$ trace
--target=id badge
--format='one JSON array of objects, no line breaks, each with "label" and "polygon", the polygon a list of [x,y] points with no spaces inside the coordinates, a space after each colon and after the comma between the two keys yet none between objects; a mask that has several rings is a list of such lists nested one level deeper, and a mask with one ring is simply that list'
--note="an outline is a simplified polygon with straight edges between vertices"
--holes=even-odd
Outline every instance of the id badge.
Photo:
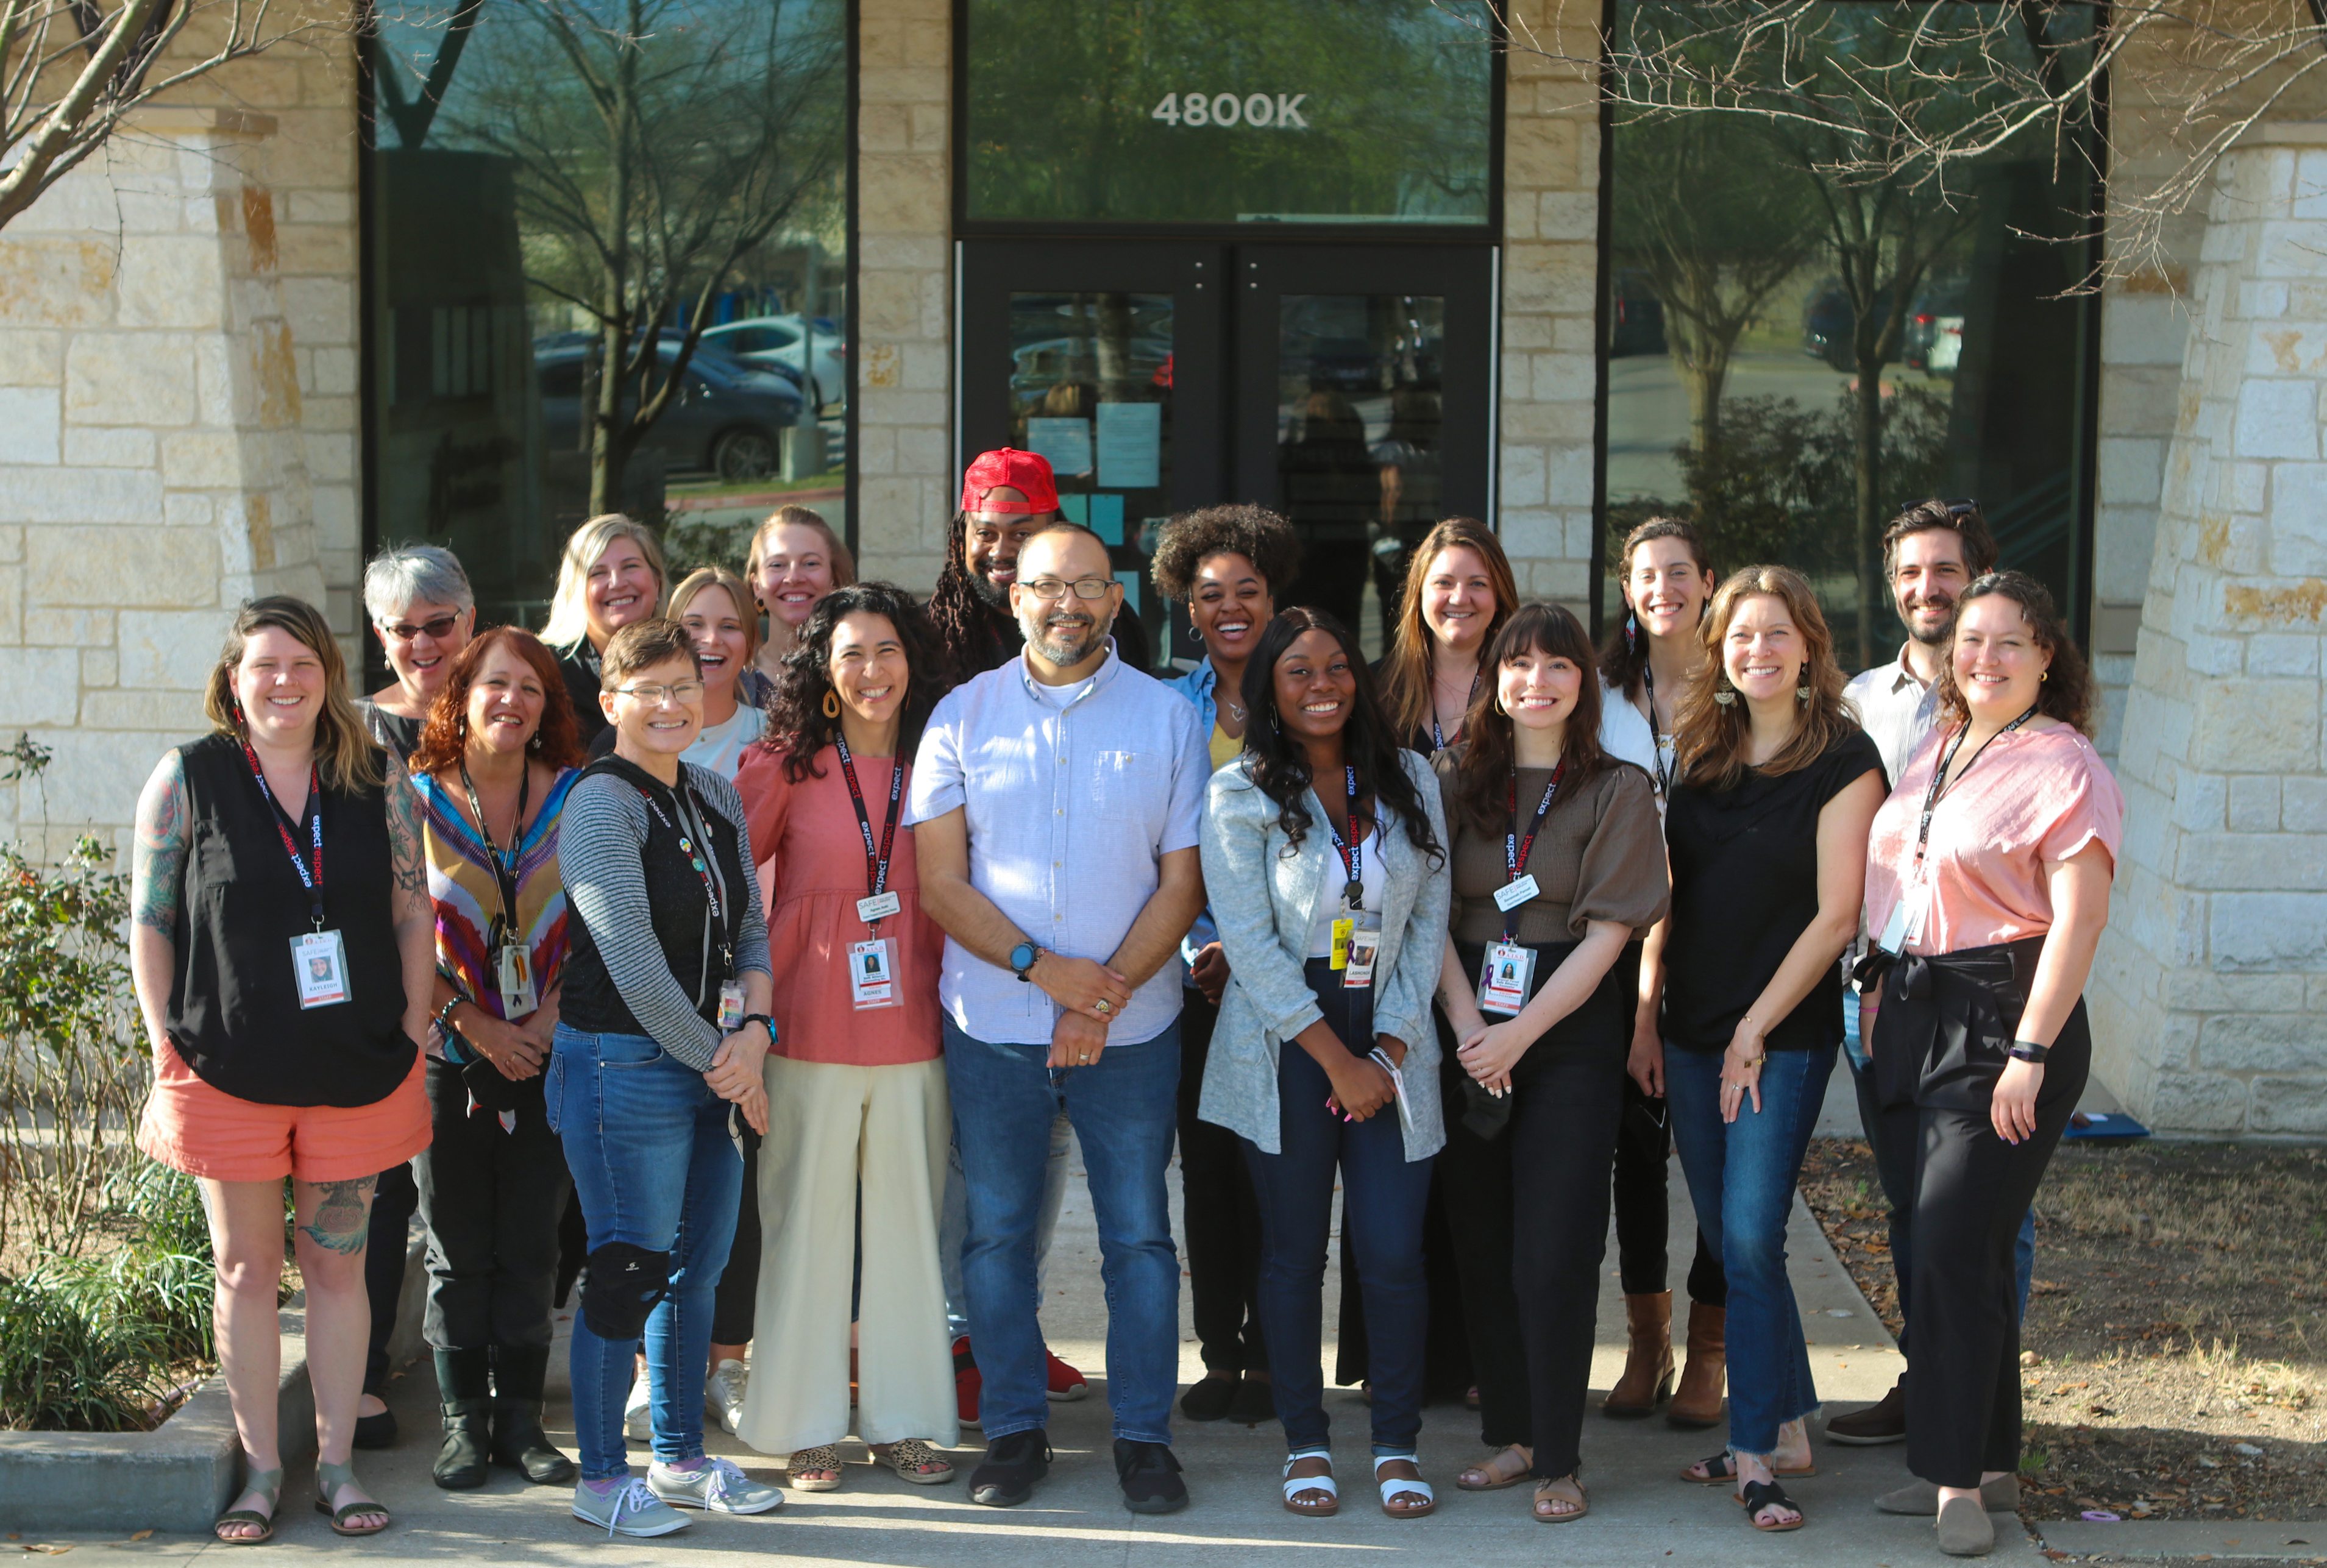
[{"label": "id badge", "polygon": [[897,992],[892,946],[890,938],[874,938],[851,944],[846,950],[854,1008],[864,1010],[900,1006],[902,1003]]},{"label": "id badge", "polygon": [[345,1003],[350,997],[342,937],[337,930],[315,931],[290,939],[300,1008],[306,1009]]},{"label": "id badge", "polygon": [[894,891],[886,891],[879,895],[858,900],[855,906],[860,919],[869,926],[883,919],[897,915],[901,912],[902,903],[900,895]]},{"label": "id badge", "polygon": [[1329,960],[1330,968],[1337,972],[1345,971],[1349,966],[1353,936],[1356,921],[1346,916],[1333,920],[1331,929],[1331,953]]},{"label": "id badge", "polygon": [[1879,939],[1879,946],[1893,955],[1903,954],[1909,946],[1920,939],[1928,913],[1930,892],[1928,883],[1913,882],[1903,891]]},{"label": "id badge", "polygon": [[744,1016],[744,994],[739,983],[730,982],[722,985],[716,1017],[716,1026],[722,1034],[732,1032],[740,1027]]},{"label": "id badge", "polygon": [[1533,967],[1537,955],[1531,948],[1513,942],[1502,941],[1488,944],[1483,956],[1478,988],[1478,1003],[1481,1011],[1515,1015],[1522,1010],[1529,998]]},{"label": "id badge", "polygon": [[1349,943],[1348,962],[1342,973],[1344,988],[1363,989],[1371,987],[1381,937],[1378,916],[1366,915],[1356,918]]},{"label": "id badge", "polygon": [[1499,910],[1507,913],[1515,908],[1537,898],[1539,891],[1536,878],[1529,873],[1495,890],[1492,898]]},{"label": "id badge", "polygon": [[502,946],[496,957],[497,983],[502,1004],[502,1016],[509,1021],[522,1019],[537,1010],[539,1004],[528,956],[521,946],[511,943]]}]

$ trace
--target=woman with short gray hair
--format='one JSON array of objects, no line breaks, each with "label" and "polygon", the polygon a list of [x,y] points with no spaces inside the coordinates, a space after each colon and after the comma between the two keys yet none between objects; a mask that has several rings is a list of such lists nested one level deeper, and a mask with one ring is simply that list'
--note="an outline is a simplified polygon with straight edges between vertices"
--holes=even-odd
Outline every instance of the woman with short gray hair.
[{"label": "woman with short gray hair", "polygon": [[396,680],[356,705],[373,737],[401,762],[416,749],[430,708],[455,658],[475,632],[474,594],[464,569],[452,551],[433,545],[404,544],[385,547],[367,565],[362,589],[367,616]]}]

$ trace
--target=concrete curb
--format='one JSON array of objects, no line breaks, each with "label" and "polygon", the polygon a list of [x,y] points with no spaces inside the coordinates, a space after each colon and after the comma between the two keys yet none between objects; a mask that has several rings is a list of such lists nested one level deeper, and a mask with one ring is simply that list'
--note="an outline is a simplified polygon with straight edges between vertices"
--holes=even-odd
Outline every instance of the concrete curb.
[{"label": "concrete curb", "polygon": [[[0,1432],[0,1528],[21,1533],[164,1531],[205,1533],[240,1482],[239,1444],[223,1376],[213,1376],[157,1432],[124,1433]],[[281,1310],[282,1369],[277,1397],[278,1436],[285,1461],[293,1463],[315,1452],[314,1405],[305,1360],[304,1300],[296,1298]],[[388,1346],[392,1363],[401,1366],[421,1349],[421,1307],[427,1283],[425,1240],[416,1224],[408,1246],[397,1322]]]}]

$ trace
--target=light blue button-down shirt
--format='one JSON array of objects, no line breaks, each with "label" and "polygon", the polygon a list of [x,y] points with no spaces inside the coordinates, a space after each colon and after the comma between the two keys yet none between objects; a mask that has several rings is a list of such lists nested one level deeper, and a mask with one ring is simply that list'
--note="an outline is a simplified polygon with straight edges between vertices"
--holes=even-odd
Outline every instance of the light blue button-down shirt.
[{"label": "light blue button-down shirt", "polygon": [[[1033,680],[1023,655],[965,684],[940,701],[925,729],[911,777],[907,821],[915,825],[966,809],[971,884],[1034,942],[1065,956],[1107,961],[1159,886],[1161,855],[1198,846],[1210,760],[1193,706],[1165,686],[1123,665],[1111,649],[1098,670],[1075,687],[1047,687]],[[1061,1009],[1043,990],[974,955],[948,937],[939,979],[939,1001],[964,1034],[992,1043],[1048,1045]],[[1180,966],[1168,963],[1137,990],[1108,1032],[1111,1043],[1135,1043],[1153,1038],[1175,1021],[1182,1003]]]}]

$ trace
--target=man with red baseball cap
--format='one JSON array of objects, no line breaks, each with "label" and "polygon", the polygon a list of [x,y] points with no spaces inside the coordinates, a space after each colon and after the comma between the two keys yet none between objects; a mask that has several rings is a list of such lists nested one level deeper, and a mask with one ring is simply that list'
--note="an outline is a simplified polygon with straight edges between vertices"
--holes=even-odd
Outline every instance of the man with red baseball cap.
[{"label": "man with red baseball cap", "polygon": [[[949,537],[946,564],[927,604],[930,616],[952,659],[958,678],[967,679],[1016,658],[1023,639],[1008,601],[1020,547],[1035,530],[1061,515],[1055,478],[1048,460],[1033,453],[1006,447],[981,453],[965,471],[958,514]],[[1135,615],[1117,617],[1114,630],[1118,657],[1134,669],[1148,672],[1149,645]]]}]

